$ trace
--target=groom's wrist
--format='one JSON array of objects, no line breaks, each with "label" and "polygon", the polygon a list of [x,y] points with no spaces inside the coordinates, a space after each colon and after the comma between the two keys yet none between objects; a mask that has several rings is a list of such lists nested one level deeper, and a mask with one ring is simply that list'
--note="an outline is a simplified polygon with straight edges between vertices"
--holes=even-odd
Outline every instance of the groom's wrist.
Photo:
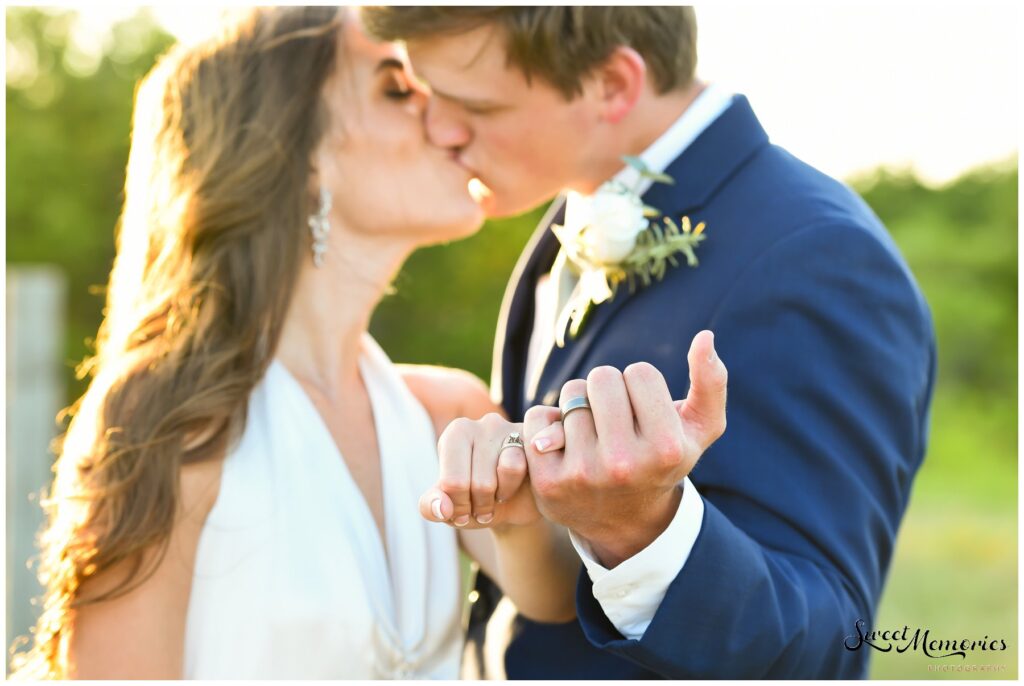
[{"label": "groom's wrist", "polygon": [[679,487],[674,487],[649,505],[650,506],[628,521],[620,522],[594,532],[575,531],[576,535],[587,542],[596,560],[607,569],[612,569],[646,548],[658,538],[668,527],[677,513],[681,502],[682,492]]}]

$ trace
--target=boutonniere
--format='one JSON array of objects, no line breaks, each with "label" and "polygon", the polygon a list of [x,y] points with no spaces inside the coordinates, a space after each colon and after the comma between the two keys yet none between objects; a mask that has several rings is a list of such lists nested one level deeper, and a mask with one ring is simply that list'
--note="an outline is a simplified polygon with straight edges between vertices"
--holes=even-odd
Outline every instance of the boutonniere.
[{"label": "boutonniere", "polygon": [[568,264],[580,279],[557,327],[556,344],[564,348],[566,327],[571,338],[577,337],[593,307],[614,298],[620,283],[628,282],[631,293],[636,291],[638,280],[643,287],[662,279],[668,266],[678,267],[677,255],[683,255],[691,268],[699,265],[694,250],[705,237],[703,222],[691,227],[690,218],[683,216],[678,223],[655,208],[645,205],[639,196],[639,185],[645,178],[657,183],[675,184],[673,178],[665,174],[651,171],[640,158],[630,156],[622,158],[641,176],[636,187],[630,188],[618,182],[609,182],[600,187],[592,196],[575,205],[571,225],[553,225],[552,229],[562,246]]}]

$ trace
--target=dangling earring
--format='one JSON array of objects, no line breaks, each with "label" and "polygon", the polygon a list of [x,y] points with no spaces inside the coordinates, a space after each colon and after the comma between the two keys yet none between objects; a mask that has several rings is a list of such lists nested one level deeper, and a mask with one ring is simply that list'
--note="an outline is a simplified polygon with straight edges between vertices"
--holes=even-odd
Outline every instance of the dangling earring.
[{"label": "dangling earring", "polygon": [[308,221],[312,236],[312,245],[314,264],[319,269],[323,264],[323,259],[327,249],[327,235],[330,230],[328,215],[332,205],[332,196],[326,188],[320,187],[320,204],[317,214],[309,216]]}]

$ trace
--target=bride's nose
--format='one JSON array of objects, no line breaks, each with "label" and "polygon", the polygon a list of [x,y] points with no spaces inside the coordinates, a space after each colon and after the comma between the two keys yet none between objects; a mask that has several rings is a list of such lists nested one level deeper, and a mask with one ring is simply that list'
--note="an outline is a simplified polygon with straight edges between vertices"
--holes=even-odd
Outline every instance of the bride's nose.
[{"label": "bride's nose", "polygon": [[426,110],[430,95],[429,87],[418,79],[412,79],[410,86],[412,93],[410,101],[416,109],[417,114],[422,120],[425,116]]}]

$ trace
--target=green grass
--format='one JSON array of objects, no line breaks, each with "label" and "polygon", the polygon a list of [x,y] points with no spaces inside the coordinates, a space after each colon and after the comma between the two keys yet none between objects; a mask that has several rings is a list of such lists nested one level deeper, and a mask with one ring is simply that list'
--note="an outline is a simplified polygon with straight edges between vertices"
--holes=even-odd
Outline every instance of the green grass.
[{"label": "green grass", "polygon": [[[985,636],[1006,641],[1006,651],[968,651],[966,657],[929,658],[919,650],[872,652],[870,678],[908,679],[1017,679],[1017,522],[1015,504],[1006,512],[980,512],[973,504],[954,501],[945,506],[915,502],[909,508],[900,533],[893,566],[883,596],[875,629],[900,629],[905,625],[910,627],[909,636],[918,628],[930,630],[929,638],[981,640]],[[935,665],[1002,665],[1006,671],[972,672],[932,672],[928,668]]]},{"label": "green grass", "polygon": [[[898,535],[897,546],[874,628],[930,629],[930,638],[951,639],[1004,639],[1008,650],[993,652],[972,651],[964,658],[931,659],[919,651],[872,653],[871,678],[909,679],[1017,679],[1017,570],[1017,531],[1016,398],[954,392],[940,385],[932,406],[931,439],[927,457],[917,477],[908,510]],[[1003,672],[929,672],[929,665],[1005,665]]]}]

